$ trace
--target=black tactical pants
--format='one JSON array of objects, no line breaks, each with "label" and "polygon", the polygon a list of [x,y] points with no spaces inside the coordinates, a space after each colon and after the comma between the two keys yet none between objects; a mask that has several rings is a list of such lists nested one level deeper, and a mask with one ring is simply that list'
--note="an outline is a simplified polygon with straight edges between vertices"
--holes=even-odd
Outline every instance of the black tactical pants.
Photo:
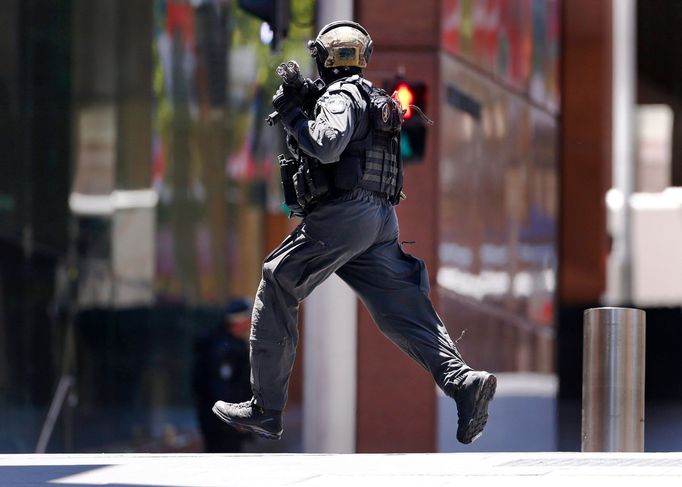
[{"label": "black tactical pants", "polygon": [[298,338],[297,320],[299,303],[317,286],[334,272],[358,294],[382,332],[404,351],[431,373],[438,386],[451,396],[466,372],[471,370],[463,361],[428,297],[429,287],[427,274],[423,261],[404,253],[398,241],[398,223],[393,206],[371,193],[358,189],[315,208],[293,232],[265,259],[262,278],[255,301],[251,328],[251,381],[256,404],[267,409],[282,410],[286,404],[288,383],[293,366]]}]

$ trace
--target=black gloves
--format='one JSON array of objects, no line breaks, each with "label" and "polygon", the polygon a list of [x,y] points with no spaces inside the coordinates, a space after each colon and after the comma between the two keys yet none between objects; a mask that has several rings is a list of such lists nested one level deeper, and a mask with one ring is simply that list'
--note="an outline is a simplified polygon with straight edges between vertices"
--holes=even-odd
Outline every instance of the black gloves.
[{"label": "black gloves", "polygon": [[292,127],[298,117],[303,115],[300,107],[303,101],[303,99],[300,92],[294,88],[287,85],[280,85],[272,100],[273,107],[279,112],[283,124],[288,127]]}]

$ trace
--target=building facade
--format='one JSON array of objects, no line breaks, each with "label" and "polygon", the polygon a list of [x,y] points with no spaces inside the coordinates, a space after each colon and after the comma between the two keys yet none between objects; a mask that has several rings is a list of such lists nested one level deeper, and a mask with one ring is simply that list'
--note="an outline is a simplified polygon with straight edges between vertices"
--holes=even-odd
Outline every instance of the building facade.
[{"label": "building facade", "polygon": [[[554,369],[556,284],[557,280],[558,154],[560,23],[560,2],[497,2],[437,1],[402,4],[393,9],[388,2],[356,2],[356,19],[371,31],[376,51],[367,76],[377,84],[389,84],[395,77],[426,84],[427,98],[425,111],[436,123],[428,129],[425,157],[406,167],[406,199],[398,209],[401,221],[401,237],[407,250],[425,259],[430,272],[431,294],[450,333],[471,366],[503,373],[518,373],[550,394],[555,386]],[[375,368],[390,379],[381,384],[369,378],[358,385],[358,451],[394,450],[409,451],[456,451],[454,402],[436,391],[429,377],[398,354],[375,332],[366,313],[360,312],[358,368],[371,377]],[[385,414],[395,403],[410,412],[410,419]],[[551,443],[554,435],[549,431],[542,440]],[[493,435],[496,441],[506,434],[501,431]],[[513,391],[508,407],[515,407]],[[370,426],[382,422],[382,429]]]}]

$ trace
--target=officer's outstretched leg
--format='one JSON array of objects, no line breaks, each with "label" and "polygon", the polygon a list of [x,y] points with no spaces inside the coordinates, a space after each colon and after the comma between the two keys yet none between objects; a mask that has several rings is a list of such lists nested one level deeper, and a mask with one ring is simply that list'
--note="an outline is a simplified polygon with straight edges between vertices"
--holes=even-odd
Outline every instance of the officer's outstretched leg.
[{"label": "officer's outstretched leg", "polygon": [[[378,243],[340,268],[336,273],[358,293],[382,332],[404,351],[431,373],[438,386],[457,403],[459,418],[457,437],[460,442],[469,443],[478,437],[482,432],[487,420],[487,407],[495,392],[496,378],[487,372],[473,371],[463,360],[434,309],[428,295],[429,287],[427,273],[422,261],[403,252],[395,236],[392,240]],[[390,230],[394,216],[389,214],[387,225]]]},{"label": "officer's outstretched leg", "polygon": [[315,209],[285,241],[265,259],[262,278],[255,300],[252,319],[251,340],[251,380],[254,397],[249,403],[231,404],[218,401],[212,410],[224,421],[270,438],[279,438],[282,432],[281,413],[286,403],[288,384],[294,362],[298,337],[297,321],[299,304],[313,289],[344,264],[372,245],[383,224],[382,208],[365,199],[356,200],[353,195]]}]

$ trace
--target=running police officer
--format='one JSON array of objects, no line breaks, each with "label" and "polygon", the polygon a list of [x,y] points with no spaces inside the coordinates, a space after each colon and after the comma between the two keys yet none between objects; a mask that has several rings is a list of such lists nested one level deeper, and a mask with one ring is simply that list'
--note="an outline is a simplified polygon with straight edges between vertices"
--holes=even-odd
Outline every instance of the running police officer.
[{"label": "running police officer", "polygon": [[367,31],[356,22],[338,21],[326,25],[309,45],[324,87],[311,109],[306,109],[301,85],[282,85],[273,98],[273,104],[288,135],[288,144],[297,162],[290,181],[282,181],[293,185],[297,204],[292,205],[304,220],[264,261],[262,278],[255,300],[250,338],[252,400],[244,403],[216,402],[212,411],[225,422],[272,439],[280,439],[282,432],[282,411],[286,405],[288,384],[294,361],[298,335],[297,321],[299,304],[318,285],[334,272],[357,293],[384,334],[432,375],[437,385],[456,402],[459,416],[457,438],[461,443],[470,443],[482,433],[488,417],[487,409],[496,389],[496,377],[486,372],[473,370],[464,362],[429,299],[428,279],[423,261],[404,252],[399,242],[398,224],[394,207],[402,197],[402,169],[399,140],[403,111],[394,99],[361,76],[372,54],[372,41]]}]

